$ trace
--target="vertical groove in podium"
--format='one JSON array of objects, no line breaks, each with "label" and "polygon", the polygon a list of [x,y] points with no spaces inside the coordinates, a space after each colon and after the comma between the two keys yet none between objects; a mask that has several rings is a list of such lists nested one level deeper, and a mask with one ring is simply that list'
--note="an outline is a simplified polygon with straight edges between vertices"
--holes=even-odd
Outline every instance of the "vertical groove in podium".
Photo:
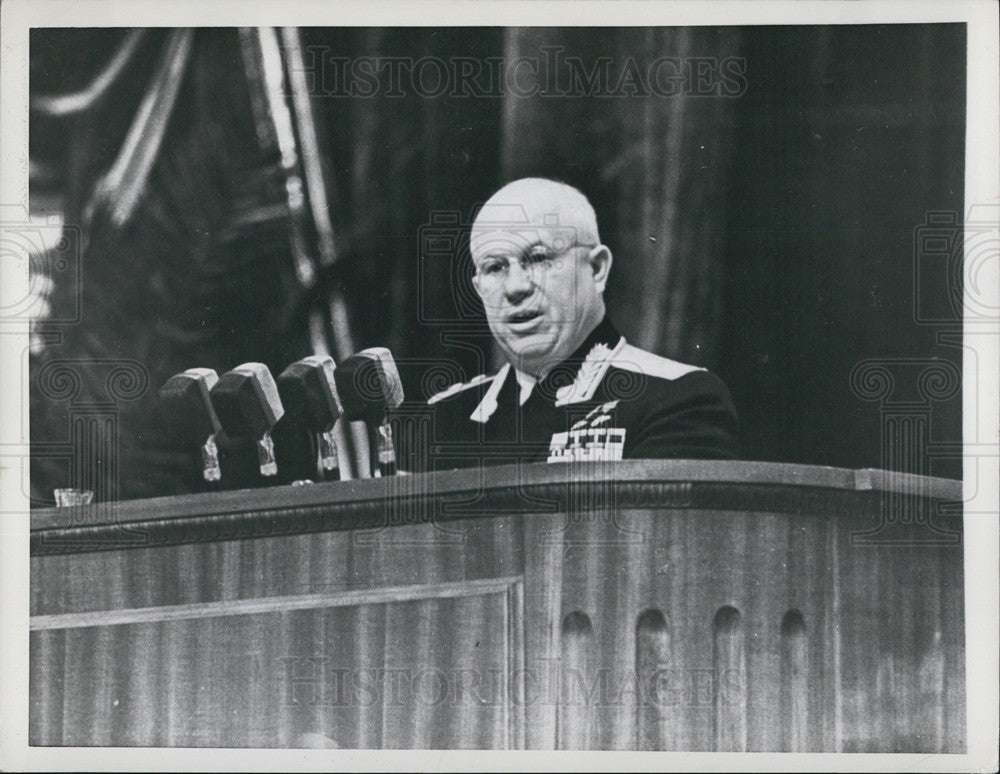
[{"label": "vertical groove in podium", "polygon": [[920,660],[918,669],[919,699],[918,718],[922,727],[929,732],[923,741],[925,749],[930,752],[944,752],[945,728],[944,710],[945,704],[945,662],[944,653],[941,643],[941,630],[935,630],[932,635],[932,641]]},{"label": "vertical groove in podium", "polygon": [[[563,569],[565,554],[562,520],[555,522],[544,519],[523,519],[524,615],[524,638],[525,680],[529,680],[525,685],[525,745],[527,749],[558,749],[558,731],[559,697],[557,692],[561,671],[560,661],[562,649]],[[540,689],[542,693],[542,699],[532,698]]]},{"label": "vertical groove in podium", "polygon": [[29,745],[57,745],[63,737],[62,718],[62,700],[64,691],[65,657],[65,631],[56,631],[31,632],[31,655],[29,661]]},{"label": "vertical groove in podium", "polygon": [[717,612],[713,621],[713,685],[714,750],[728,752],[743,752],[747,750],[746,671],[746,658],[743,621],[740,612],[729,606],[723,606]]},{"label": "vertical groove in podium", "polygon": [[590,652],[592,647],[593,629],[589,616],[575,610],[563,619],[561,637],[561,658],[562,668],[560,684],[560,700],[557,721],[558,749],[568,749],[572,750],[591,749],[594,745],[596,707],[593,700],[600,694],[592,692],[590,688],[599,688],[596,674],[592,674],[592,661]]},{"label": "vertical groove in podium", "polygon": [[809,750],[808,729],[808,652],[805,621],[799,610],[789,610],[783,617],[780,628],[781,644],[781,704],[782,750],[788,752],[805,752]]},{"label": "vertical groove in podium", "polygon": [[650,608],[639,615],[636,626],[636,645],[635,662],[638,690],[636,733],[636,749],[645,751],[668,750],[676,749],[678,721],[675,705],[659,693],[660,677],[675,673],[671,650],[671,638],[668,624],[661,610]]}]

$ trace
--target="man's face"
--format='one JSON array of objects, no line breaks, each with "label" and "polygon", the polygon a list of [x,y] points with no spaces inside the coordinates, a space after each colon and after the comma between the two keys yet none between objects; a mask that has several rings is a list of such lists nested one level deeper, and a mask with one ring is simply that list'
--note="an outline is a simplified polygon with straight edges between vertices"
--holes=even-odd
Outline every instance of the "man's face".
[{"label": "man's face", "polygon": [[509,361],[520,370],[536,375],[542,375],[571,354],[603,317],[604,272],[596,272],[592,259],[595,253],[607,249],[593,244],[580,244],[576,229],[569,227],[516,228],[508,230],[501,227],[473,230],[472,255],[476,271],[473,282],[484,303],[487,319],[492,332]]}]

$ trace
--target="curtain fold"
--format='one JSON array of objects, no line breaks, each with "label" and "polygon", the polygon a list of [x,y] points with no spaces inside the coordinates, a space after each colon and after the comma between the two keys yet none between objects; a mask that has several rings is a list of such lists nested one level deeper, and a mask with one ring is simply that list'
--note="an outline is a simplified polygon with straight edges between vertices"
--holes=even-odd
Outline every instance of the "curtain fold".
[{"label": "curtain fold", "polygon": [[[739,32],[734,28],[630,28],[606,30],[599,36],[590,31],[511,28],[506,31],[505,48],[508,63],[521,58],[543,64],[545,90],[526,96],[509,92],[503,108],[503,179],[508,180],[527,175],[554,175],[585,190],[596,208],[603,241],[611,247],[615,260],[607,294],[609,313],[632,343],[663,355],[710,367],[717,365],[724,275],[723,237],[726,221],[726,198],[737,97],[723,93],[738,84],[724,80],[726,67],[739,66]],[[566,96],[554,96],[552,91],[570,91]]]},{"label": "curtain fold", "polygon": [[[70,419],[88,404],[110,404],[117,420],[117,460],[99,457],[86,463],[97,469],[118,470],[111,489],[126,498],[185,492],[204,487],[188,453],[172,443],[169,420],[161,415],[156,390],[174,373],[195,366],[215,368],[220,374],[244,361],[264,361],[274,370],[311,352],[303,308],[309,291],[298,278],[290,248],[290,220],[285,175],[278,148],[262,142],[255,129],[250,85],[241,59],[238,30],[176,30],[151,36],[138,58],[159,61],[115,88],[121,99],[101,101],[64,125],[71,160],[66,172],[65,220],[80,261],[80,285],[55,287],[53,309],[80,308],[80,324],[40,326],[57,334],[51,345],[32,359],[31,443],[55,447],[31,462],[32,496],[36,504],[51,502],[53,488],[67,486],[81,450],[67,448]],[[81,386],[70,401],[37,383],[38,372],[57,361],[68,361]],[[122,402],[109,392],[109,371],[118,364],[141,370],[145,391]],[[51,124],[51,118],[32,113],[32,130]],[[96,491],[95,500],[112,495]]]}]

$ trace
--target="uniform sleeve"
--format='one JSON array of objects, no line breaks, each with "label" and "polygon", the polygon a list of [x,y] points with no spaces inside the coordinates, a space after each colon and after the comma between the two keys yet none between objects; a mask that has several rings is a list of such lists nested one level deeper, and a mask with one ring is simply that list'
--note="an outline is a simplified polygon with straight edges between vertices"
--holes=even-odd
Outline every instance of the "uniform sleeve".
[{"label": "uniform sleeve", "polygon": [[661,391],[653,391],[649,405],[635,426],[635,442],[627,444],[623,457],[637,459],[734,459],[738,457],[738,420],[733,402],[728,390],[721,380],[706,371],[699,371],[670,382]]}]

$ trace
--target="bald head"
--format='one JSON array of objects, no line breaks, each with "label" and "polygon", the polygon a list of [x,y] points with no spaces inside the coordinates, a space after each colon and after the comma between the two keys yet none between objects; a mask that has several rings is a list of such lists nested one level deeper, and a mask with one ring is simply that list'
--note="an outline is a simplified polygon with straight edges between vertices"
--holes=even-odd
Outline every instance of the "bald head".
[{"label": "bald head", "polygon": [[600,241],[594,208],[580,191],[563,183],[541,178],[523,178],[502,187],[483,205],[473,224],[469,242],[475,270],[473,282],[484,303],[488,324],[508,360],[517,368],[540,377],[571,354],[604,316],[603,294],[611,264],[611,253]]},{"label": "bald head", "polygon": [[525,236],[538,234],[539,229],[544,230],[552,243],[592,245],[600,244],[596,215],[586,196],[575,188],[563,183],[543,178],[524,178],[512,182],[499,189],[483,206],[473,223],[471,241],[473,256],[477,254],[477,247],[489,242],[491,233],[516,233],[520,229],[525,229]]}]

